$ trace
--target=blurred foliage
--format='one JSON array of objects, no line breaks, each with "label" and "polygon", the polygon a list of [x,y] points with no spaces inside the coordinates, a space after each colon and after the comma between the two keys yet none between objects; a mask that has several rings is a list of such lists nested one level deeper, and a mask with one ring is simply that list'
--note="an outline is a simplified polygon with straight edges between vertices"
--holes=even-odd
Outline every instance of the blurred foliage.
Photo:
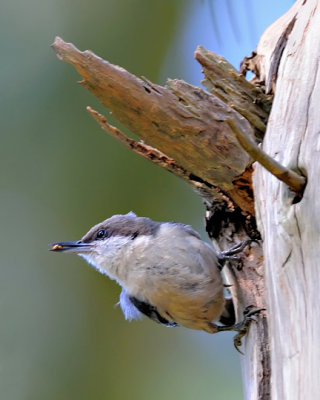
[{"label": "blurred foliage", "polygon": [[[0,6],[1,87],[0,108],[1,117],[0,178],[1,255],[0,300],[1,319],[0,338],[0,397],[7,400],[128,399],[196,399],[239,399],[241,391],[238,358],[233,349],[230,334],[213,336],[180,328],[166,329],[146,320],[128,324],[115,304],[118,300],[119,289],[115,284],[88,267],[84,261],[72,256],[52,254],[47,251],[47,243],[59,240],[76,239],[83,235],[90,226],[116,213],[134,212],[159,220],[175,220],[191,224],[204,234],[202,225],[203,207],[200,200],[184,183],[123,148],[103,132],[84,109],[90,105],[105,113],[100,104],[74,81],[80,79],[72,67],[59,62],[49,47],[56,34],[84,49],[89,48],[99,55],[153,81],[163,83],[165,76],[190,78],[200,83],[200,67],[196,74],[187,66],[192,64],[192,52],[200,33],[207,39],[213,36],[209,10],[200,1],[166,0],[158,1],[136,0],[2,0]],[[210,22],[199,19],[199,9]]]}]

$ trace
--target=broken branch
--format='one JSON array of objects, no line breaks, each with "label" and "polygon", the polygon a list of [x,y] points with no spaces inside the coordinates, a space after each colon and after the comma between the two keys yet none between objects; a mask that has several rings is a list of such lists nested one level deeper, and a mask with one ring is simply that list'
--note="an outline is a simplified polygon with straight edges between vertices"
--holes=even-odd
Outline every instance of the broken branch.
[{"label": "broken branch", "polygon": [[253,140],[240,130],[232,120],[228,120],[229,125],[233,131],[239,142],[244,149],[254,160],[258,162],[272,174],[285,183],[296,193],[301,194],[305,188],[306,182],[306,178],[298,174],[292,170],[285,167],[271,157],[262,150]]},{"label": "broken branch", "polygon": [[[175,162],[195,177],[200,177],[210,190],[213,198],[220,201],[216,188],[246,213],[254,215],[254,210],[251,186],[251,177],[247,172],[252,162],[248,155],[239,144],[227,122],[231,118],[241,131],[243,131],[254,140],[254,131],[247,119],[234,110],[217,97],[185,82],[178,80],[169,80],[166,88],[138,78],[122,68],[111,64],[88,51],[81,52],[73,45],[65,42],[60,38],[56,38],[53,47],[59,58],[74,65],[83,78],[82,84],[91,92],[107,107],[111,110],[117,119],[149,145],[157,149]],[[248,187],[248,191],[239,189],[236,183],[238,179],[245,183],[244,187]]]},{"label": "broken branch", "polygon": [[[176,163],[176,161],[153,147],[148,145],[141,141],[137,141],[128,137],[119,129],[109,124],[104,116],[88,106],[87,109],[93,117],[99,124],[101,128],[110,134],[114,138],[131,150],[137,154],[181,178],[186,181],[205,198],[212,196],[213,186],[203,181]],[[217,187],[216,190],[217,195],[222,195]]]}]

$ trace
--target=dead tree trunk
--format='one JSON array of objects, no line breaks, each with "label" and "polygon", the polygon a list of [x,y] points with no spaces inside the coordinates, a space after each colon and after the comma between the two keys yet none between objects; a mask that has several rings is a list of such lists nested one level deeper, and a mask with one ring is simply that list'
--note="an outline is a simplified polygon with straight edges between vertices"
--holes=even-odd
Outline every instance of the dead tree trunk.
[{"label": "dead tree trunk", "polygon": [[[108,124],[105,117],[88,107],[89,111],[103,128],[130,149],[187,181],[205,201],[208,234],[218,248],[224,250],[245,239],[263,240],[263,246],[253,245],[243,256],[243,267],[240,271],[232,265],[226,266],[226,279],[229,284],[238,320],[246,307],[252,305],[266,308],[252,325],[245,341],[243,362],[245,399],[277,399],[314,398],[317,387],[319,352],[317,345],[317,318],[311,317],[317,298],[317,263],[316,254],[320,228],[314,205],[316,197],[318,143],[317,124],[320,115],[317,111],[318,73],[320,38],[320,11],[315,0],[299,0],[288,13],[268,29],[263,36],[256,53],[243,61],[242,72],[250,68],[257,75],[251,84],[225,60],[199,47],[194,55],[202,66],[205,77],[203,82],[209,92],[177,80],[169,80],[167,87],[158,86],[145,79],[139,79],[123,69],[107,62],[88,51],[83,52],[57,37],[53,47],[59,58],[74,65],[83,78],[81,84],[93,93],[125,125],[138,135],[143,141],[136,141],[127,137],[118,129]],[[264,149],[271,157],[262,152],[258,145],[263,140]],[[278,180],[255,161],[261,162]],[[270,118],[269,115],[273,94],[274,98]]]},{"label": "dead tree trunk", "polygon": [[268,88],[275,87],[275,96],[263,145],[264,150],[283,164],[307,176],[308,182],[301,201],[297,203],[294,195],[288,188],[257,165],[254,177],[254,187],[259,229],[262,234],[268,299],[268,316],[271,351],[271,389],[272,399],[312,399],[318,397],[320,377],[320,348],[319,343],[320,321],[315,312],[319,299],[320,265],[319,258],[320,222],[317,200],[319,194],[320,174],[319,168],[320,162],[320,115],[319,111],[320,97],[320,9],[318,0],[300,0],[284,17],[269,28],[262,38],[258,50],[260,54],[260,70],[265,71]]}]

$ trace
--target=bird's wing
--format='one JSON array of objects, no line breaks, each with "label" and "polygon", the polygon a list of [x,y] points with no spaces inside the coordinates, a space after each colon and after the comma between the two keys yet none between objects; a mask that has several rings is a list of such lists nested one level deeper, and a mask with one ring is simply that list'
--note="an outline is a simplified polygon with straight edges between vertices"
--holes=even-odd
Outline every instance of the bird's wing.
[{"label": "bird's wing", "polygon": [[156,307],[150,304],[135,297],[131,296],[130,295],[129,299],[132,303],[140,312],[156,322],[164,325],[170,327],[174,327],[179,325],[173,321],[170,321],[163,317],[158,311]]}]

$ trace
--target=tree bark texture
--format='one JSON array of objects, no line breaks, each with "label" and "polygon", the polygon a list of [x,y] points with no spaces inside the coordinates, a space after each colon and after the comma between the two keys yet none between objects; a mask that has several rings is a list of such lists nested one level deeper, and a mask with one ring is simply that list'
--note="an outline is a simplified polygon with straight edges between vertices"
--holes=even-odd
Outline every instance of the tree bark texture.
[{"label": "tree bark texture", "polygon": [[[231,264],[225,267],[226,280],[230,287],[238,321],[242,318],[243,309],[250,305],[268,308],[268,319],[263,311],[251,325],[243,349],[246,355],[242,358],[245,393],[245,399],[271,399],[282,399],[311,398],[319,375],[317,365],[320,351],[315,344],[318,330],[316,318],[311,319],[312,304],[317,304],[317,241],[320,229],[314,204],[317,186],[318,127],[317,98],[319,83],[318,75],[320,18],[316,0],[298,0],[292,9],[265,32],[256,51],[243,61],[242,70],[251,69],[256,74],[253,83],[249,82],[224,59],[199,46],[194,55],[203,68],[206,91],[179,80],[169,80],[166,87],[154,84],[100,58],[89,51],[81,52],[73,45],[57,38],[53,47],[59,58],[72,64],[83,77],[81,84],[96,96],[126,126],[143,140],[138,141],[128,138],[118,129],[108,124],[105,117],[89,107],[89,111],[103,129],[130,149],[187,181],[202,197],[206,206],[206,229],[217,249],[226,250],[238,242],[249,238],[259,240],[261,231],[264,240],[263,249],[255,244],[243,252],[243,267],[240,271]],[[238,141],[236,132],[240,132],[253,143],[263,143],[264,150],[286,167],[309,178],[303,199],[256,163]],[[272,366],[270,370],[270,353],[268,332],[271,336]],[[264,262],[266,263],[268,302],[266,294]],[[252,183],[253,169],[254,173],[254,198]],[[256,226],[256,215],[259,223],[260,233]],[[269,117],[274,92],[275,97]]]},{"label": "tree bark texture", "polygon": [[[168,80],[166,88],[152,83],[145,79],[139,79],[122,68],[101,59],[89,51],[81,52],[72,45],[57,38],[53,46],[59,58],[74,65],[83,78],[81,84],[89,90],[107,107],[111,110],[115,117],[147,143],[170,157],[192,174],[190,180],[204,183],[211,195],[217,199],[224,194],[236,205],[249,215],[254,214],[251,190],[238,190],[238,185],[244,186],[244,182],[251,187],[251,174],[246,173],[252,162],[235,137],[227,121],[231,119],[238,127],[250,137],[255,138],[255,131],[246,118],[215,96],[180,80]],[[251,98],[242,102],[242,109],[248,114],[247,107],[255,101],[259,104],[263,104],[264,93],[250,84],[252,93],[248,92],[248,82],[237,72]],[[257,114],[255,120],[259,120],[259,111],[263,116],[264,122],[260,122],[260,131],[263,131],[267,115],[257,104],[254,110],[250,109],[250,115]],[[235,91],[234,97],[228,96],[232,100],[239,93]],[[219,187],[220,193],[216,193]]]},{"label": "tree bark texture", "polygon": [[[253,141],[259,143],[264,133],[270,107],[270,96],[266,96],[260,88],[251,84],[225,60],[201,48],[196,49],[196,57],[203,67],[206,84],[210,92],[178,80],[169,80],[165,88],[144,79],[140,79],[121,68],[101,59],[89,51],[82,52],[72,45],[57,37],[53,47],[59,58],[74,65],[83,78],[81,84],[93,93],[125,125],[144,141],[136,141],[127,137],[118,129],[109,124],[104,116],[88,107],[88,111],[109,134],[134,151],[187,181],[202,197],[207,208],[206,227],[210,237],[218,249],[225,250],[246,239],[259,239],[260,235],[256,228],[252,184],[252,159],[239,143],[234,133],[234,129],[242,132]],[[232,264],[225,266],[226,281],[229,285],[238,321],[243,319],[243,311],[248,306],[265,308],[265,295],[261,246],[254,244],[242,253],[243,267],[240,271]],[[245,353],[244,374],[250,382],[249,398],[267,398],[269,391],[269,352],[266,313],[262,311],[251,326],[242,349]]]},{"label": "tree bark texture", "polygon": [[[303,399],[314,399],[319,397],[320,370],[320,348],[319,344],[320,320],[316,312],[320,295],[319,287],[320,277],[319,244],[320,223],[318,202],[320,179],[320,115],[319,111],[320,97],[320,3],[316,0],[302,0],[296,2],[292,9],[265,32],[258,47],[259,67],[266,80],[269,91],[275,89],[275,95],[263,145],[264,150],[281,163],[307,176],[307,184],[301,202],[296,202],[294,194],[283,184],[258,165],[255,166],[254,179],[254,189],[258,224],[263,240],[268,300],[268,316],[271,347],[271,389],[272,399],[286,400]],[[281,36],[283,42],[279,43]]]}]

